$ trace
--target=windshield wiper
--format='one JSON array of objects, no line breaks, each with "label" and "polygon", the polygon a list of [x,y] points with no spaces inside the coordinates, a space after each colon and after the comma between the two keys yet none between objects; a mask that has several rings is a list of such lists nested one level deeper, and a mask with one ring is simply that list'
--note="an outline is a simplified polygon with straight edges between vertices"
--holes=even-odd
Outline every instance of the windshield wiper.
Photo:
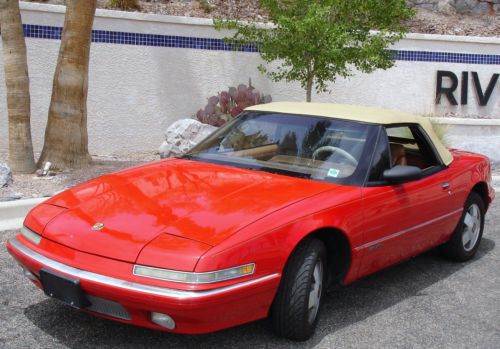
[{"label": "windshield wiper", "polygon": [[191,160],[195,158],[195,156],[190,154],[182,154],[184,155],[179,155],[173,156],[174,158],[187,160]]},{"label": "windshield wiper", "polygon": [[293,176],[294,177],[309,179],[311,178],[311,175],[309,174],[291,171],[284,170],[267,167],[262,167],[261,170],[271,173],[281,175]]}]

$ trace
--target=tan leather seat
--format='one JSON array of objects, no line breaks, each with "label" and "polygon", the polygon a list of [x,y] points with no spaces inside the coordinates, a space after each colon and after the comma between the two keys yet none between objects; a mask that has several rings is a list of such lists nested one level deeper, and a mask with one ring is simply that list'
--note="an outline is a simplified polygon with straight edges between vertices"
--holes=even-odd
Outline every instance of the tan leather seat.
[{"label": "tan leather seat", "polygon": [[339,170],[339,178],[343,178],[348,177],[354,173],[356,167],[351,164],[345,164],[329,162],[324,161],[320,160],[315,160],[294,156],[280,155],[276,155],[269,160],[269,162],[273,162],[276,164],[282,164],[302,167],[307,167],[316,170],[322,171],[327,171],[328,168],[334,168]]},{"label": "tan leather seat", "polygon": [[253,158],[258,159],[264,158],[268,156],[272,156],[276,153],[278,149],[278,145],[276,144],[268,144],[270,145],[259,146],[252,148],[235,151],[228,153],[228,155],[232,156],[245,157],[249,157]]},{"label": "tan leather seat", "polygon": [[404,146],[400,144],[395,143],[391,143],[390,146],[391,153],[392,159],[392,166],[399,165],[407,165],[407,160],[406,158]]}]

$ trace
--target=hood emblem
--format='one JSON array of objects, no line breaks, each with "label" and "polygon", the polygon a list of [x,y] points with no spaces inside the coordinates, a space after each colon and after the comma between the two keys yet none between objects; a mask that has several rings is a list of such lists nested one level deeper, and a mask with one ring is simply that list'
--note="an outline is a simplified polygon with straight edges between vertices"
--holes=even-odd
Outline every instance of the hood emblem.
[{"label": "hood emblem", "polygon": [[96,231],[100,230],[104,228],[104,224],[99,222],[97,223],[96,223],[92,226],[92,230]]}]

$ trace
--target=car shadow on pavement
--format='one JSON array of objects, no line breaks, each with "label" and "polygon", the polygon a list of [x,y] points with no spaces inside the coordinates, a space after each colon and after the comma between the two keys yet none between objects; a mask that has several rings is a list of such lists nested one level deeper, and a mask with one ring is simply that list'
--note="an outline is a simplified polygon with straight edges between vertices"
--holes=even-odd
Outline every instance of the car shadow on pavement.
[{"label": "car shadow on pavement", "polygon": [[363,279],[351,285],[332,292],[326,299],[315,336],[307,342],[297,343],[275,337],[268,320],[259,321],[214,333],[205,335],[180,335],[140,328],[98,318],[72,309],[52,299],[48,299],[25,308],[25,315],[31,322],[59,343],[70,348],[110,347],[131,348],[200,348],[211,347],[224,348],[228,347],[251,348],[265,347],[280,348],[309,348],[319,343],[324,337],[352,324],[359,322],[392,306],[408,298],[425,295],[426,288],[475,263],[494,249],[496,243],[492,240],[484,238],[475,258],[467,263],[454,263],[441,258],[436,252],[432,251]]}]

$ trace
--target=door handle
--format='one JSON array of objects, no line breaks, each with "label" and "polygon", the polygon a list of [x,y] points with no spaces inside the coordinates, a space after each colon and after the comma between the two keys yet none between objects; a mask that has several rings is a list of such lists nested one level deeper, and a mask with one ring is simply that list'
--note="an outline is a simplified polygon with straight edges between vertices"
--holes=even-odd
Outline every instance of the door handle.
[{"label": "door handle", "polygon": [[441,185],[443,191],[447,191],[448,195],[451,196],[452,194],[452,192],[451,187],[449,182],[443,182]]}]

